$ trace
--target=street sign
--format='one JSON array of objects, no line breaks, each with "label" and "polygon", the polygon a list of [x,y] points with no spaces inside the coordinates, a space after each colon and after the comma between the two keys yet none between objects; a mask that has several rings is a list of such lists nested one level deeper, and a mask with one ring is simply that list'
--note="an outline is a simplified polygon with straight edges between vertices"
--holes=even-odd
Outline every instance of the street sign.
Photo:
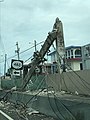
[{"label": "street sign", "polygon": [[23,61],[22,60],[18,60],[12,59],[11,64],[11,68],[17,70],[22,70],[23,66]]},{"label": "street sign", "polygon": [[16,76],[20,76],[20,70],[15,70],[14,68],[13,73],[13,75]]}]

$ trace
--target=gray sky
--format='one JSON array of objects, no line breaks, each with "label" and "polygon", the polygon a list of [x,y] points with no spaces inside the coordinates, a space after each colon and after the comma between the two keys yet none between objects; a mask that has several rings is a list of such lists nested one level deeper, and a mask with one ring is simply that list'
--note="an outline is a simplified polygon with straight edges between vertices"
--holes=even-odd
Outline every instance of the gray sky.
[{"label": "gray sky", "polygon": [[21,52],[22,51],[28,48],[34,44],[28,44],[30,43],[28,42],[33,43],[35,39],[38,42],[45,40],[49,31],[51,31],[56,18],[58,16],[63,23],[63,24],[65,44],[66,46],[73,45],[84,45],[90,43],[90,0],[83,0],[85,1],[79,0],[4,0],[4,2],[0,2],[0,29],[1,33],[0,48],[0,54],[7,53],[9,57],[13,55],[15,55],[15,51],[16,47],[15,45],[17,41],[18,41],[20,48]]}]

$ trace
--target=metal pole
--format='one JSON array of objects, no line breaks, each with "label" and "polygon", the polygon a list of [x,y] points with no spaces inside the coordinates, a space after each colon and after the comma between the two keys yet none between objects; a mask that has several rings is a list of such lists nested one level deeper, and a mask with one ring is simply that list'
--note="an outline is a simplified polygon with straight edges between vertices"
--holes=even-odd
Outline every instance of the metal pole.
[{"label": "metal pole", "polygon": [[19,52],[20,48],[18,46],[18,42],[16,42],[17,50],[14,52],[16,52],[18,56],[18,61],[20,59]]},{"label": "metal pole", "polygon": [[35,48],[35,53],[37,51],[36,44],[36,40],[34,40]]},{"label": "metal pole", "polygon": [[6,73],[6,66],[7,54],[5,54],[5,58],[4,69],[4,77]]}]

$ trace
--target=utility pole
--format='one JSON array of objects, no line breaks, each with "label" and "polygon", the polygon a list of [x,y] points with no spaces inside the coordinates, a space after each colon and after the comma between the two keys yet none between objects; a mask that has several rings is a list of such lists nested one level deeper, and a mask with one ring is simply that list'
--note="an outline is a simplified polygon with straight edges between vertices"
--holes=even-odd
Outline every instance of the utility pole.
[{"label": "utility pole", "polygon": [[35,53],[37,51],[36,44],[36,40],[34,40],[35,49]]},{"label": "utility pole", "polygon": [[7,54],[5,54],[5,58],[4,69],[4,76],[5,78],[6,70],[6,64],[7,58]]},{"label": "utility pole", "polygon": [[[61,21],[60,22],[59,18],[56,18],[56,21],[53,27],[53,28],[55,31],[58,27],[58,32],[56,42],[56,49],[57,55],[56,53],[57,57],[58,69],[60,73],[60,74],[64,72],[66,72],[65,67],[65,45],[64,40],[63,29],[63,25]],[[62,79],[60,79],[60,92],[62,88]]]},{"label": "utility pole", "polygon": [[18,60],[20,59],[19,53],[20,49],[18,45],[18,42],[16,42],[17,50],[15,50],[16,54],[17,52]]},{"label": "utility pole", "polygon": [[54,29],[58,28],[58,33],[56,43],[57,56],[57,60],[60,73],[61,74],[63,72],[65,72],[65,45],[64,40],[63,29],[63,25],[61,21],[60,22],[59,18],[56,18],[56,21],[53,27]]}]

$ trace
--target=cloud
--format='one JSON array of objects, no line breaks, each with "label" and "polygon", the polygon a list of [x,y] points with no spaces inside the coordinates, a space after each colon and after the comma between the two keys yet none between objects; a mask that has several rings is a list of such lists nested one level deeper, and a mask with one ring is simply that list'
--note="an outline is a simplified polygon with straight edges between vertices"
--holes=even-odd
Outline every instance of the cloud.
[{"label": "cloud", "polygon": [[[59,17],[63,23],[64,29],[64,35],[66,47],[72,44],[77,45],[77,44],[82,45],[87,43],[90,42],[90,34],[89,36],[90,30],[90,8],[89,4],[90,4],[89,0],[85,1],[77,0],[39,0],[38,1],[34,0],[5,0],[1,5],[1,31],[3,43],[5,44],[5,48],[7,49],[7,46],[6,46],[9,42],[9,46],[15,45],[16,41],[20,42],[19,43],[19,44],[23,44],[23,46],[22,50],[25,49],[30,41],[37,40],[37,42],[44,40],[47,36],[47,33],[52,30],[53,25],[56,17]],[[14,47],[13,52],[15,49]]]}]

